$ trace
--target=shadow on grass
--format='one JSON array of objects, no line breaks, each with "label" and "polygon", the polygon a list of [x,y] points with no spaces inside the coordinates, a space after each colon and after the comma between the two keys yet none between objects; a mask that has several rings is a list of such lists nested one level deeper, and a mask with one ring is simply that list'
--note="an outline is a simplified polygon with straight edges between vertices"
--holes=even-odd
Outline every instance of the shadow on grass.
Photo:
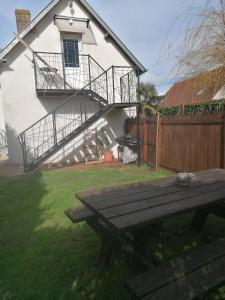
[{"label": "shadow on grass", "polygon": [[46,186],[40,174],[9,178],[0,178],[0,202],[1,206],[0,213],[0,299],[70,299],[129,299],[129,295],[123,287],[123,282],[127,269],[119,262],[114,261],[110,269],[95,269],[91,266],[95,263],[99,247],[99,239],[85,223],[74,225],[67,220],[63,213],[62,207],[58,208],[59,213],[54,214],[52,208],[55,204],[54,201],[47,201],[51,189]]},{"label": "shadow on grass", "polygon": [[[0,178],[0,299],[27,300],[82,299],[112,300],[119,299],[123,300],[130,299],[130,295],[123,286],[123,282],[128,276],[126,267],[119,261],[114,260],[110,268],[93,269],[93,265],[96,261],[99,248],[99,239],[85,223],[74,225],[63,214],[64,209],[72,206],[74,202],[74,192],[102,186],[137,181],[152,178],[160,173],[147,173],[146,169],[126,169],[84,170],[60,170],[45,172],[34,175],[6,178]],[[190,216],[183,216],[164,223],[165,236],[160,237],[155,248],[163,258],[171,258],[203,242],[203,237],[197,233],[190,230]],[[224,221],[218,222],[217,218],[211,217],[203,230],[216,238],[224,235]],[[209,295],[210,299],[225,299],[222,289],[215,294]]]}]

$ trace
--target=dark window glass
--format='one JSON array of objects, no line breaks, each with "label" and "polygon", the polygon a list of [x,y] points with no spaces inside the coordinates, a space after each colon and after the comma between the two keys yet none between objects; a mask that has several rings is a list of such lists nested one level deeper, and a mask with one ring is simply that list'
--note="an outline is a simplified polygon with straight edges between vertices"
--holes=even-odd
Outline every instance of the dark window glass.
[{"label": "dark window glass", "polygon": [[65,39],[63,41],[64,54],[65,58],[65,67],[73,67],[78,68],[79,66],[79,57],[78,42],[77,40]]}]

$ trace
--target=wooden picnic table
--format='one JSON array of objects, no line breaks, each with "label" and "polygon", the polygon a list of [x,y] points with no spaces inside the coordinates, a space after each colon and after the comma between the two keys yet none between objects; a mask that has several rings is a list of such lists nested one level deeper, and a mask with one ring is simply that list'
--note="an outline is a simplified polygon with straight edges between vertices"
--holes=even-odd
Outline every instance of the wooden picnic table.
[{"label": "wooden picnic table", "polygon": [[176,185],[174,176],[148,181],[118,186],[80,193],[76,194],[77,197],[88,210],[93,218],[88,218],[87,222],[102,238],[102,245],[100,259],[101,263],[108,263],[112,248],[116,248],[129,262],[136,258],[135,264],[139,264],[143,268],[149,268],[151,264],[149,262],[149,245],[152,237],[160,227],[160,224],[166,219],[191,212],[196,212],[195,216],[192,223],[197,227],[202,226],[211,210],[216,209],[218,205],[224,202],[225,194],[225,170],[219,169],[213,169],[211,170],[196,172],[189,188]]}]

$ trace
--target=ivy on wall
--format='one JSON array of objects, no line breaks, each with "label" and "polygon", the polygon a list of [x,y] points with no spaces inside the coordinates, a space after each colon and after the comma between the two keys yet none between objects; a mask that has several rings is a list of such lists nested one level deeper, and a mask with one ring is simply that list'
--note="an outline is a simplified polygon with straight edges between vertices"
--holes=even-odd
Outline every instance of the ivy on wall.
[{"label": "ivy on wall", "polygon": [[156,106],[158,107],[153,107],[150,105],[146,103],[143,104],[143,112],[144,112],[146,116],[157,115],[157,114],[162,115],[167,115],[165,116],[172,115],[181,115],[200,113],[206,113],[221,112],[225,112],[225,99],[223,99],[224,100],[210,102],[195,104],[182,105],[174,106],[162,107]]}]

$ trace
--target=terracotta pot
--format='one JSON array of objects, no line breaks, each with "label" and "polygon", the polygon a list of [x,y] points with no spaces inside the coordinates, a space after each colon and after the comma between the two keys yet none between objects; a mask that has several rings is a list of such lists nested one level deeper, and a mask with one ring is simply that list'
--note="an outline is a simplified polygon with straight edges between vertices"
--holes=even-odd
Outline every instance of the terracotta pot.
[{"label": "terracotta pot", "polygon": [[103,156],[104,163],[105,162],[111,162],[113,159],[113,152],[110,150],[105,150]]}]

